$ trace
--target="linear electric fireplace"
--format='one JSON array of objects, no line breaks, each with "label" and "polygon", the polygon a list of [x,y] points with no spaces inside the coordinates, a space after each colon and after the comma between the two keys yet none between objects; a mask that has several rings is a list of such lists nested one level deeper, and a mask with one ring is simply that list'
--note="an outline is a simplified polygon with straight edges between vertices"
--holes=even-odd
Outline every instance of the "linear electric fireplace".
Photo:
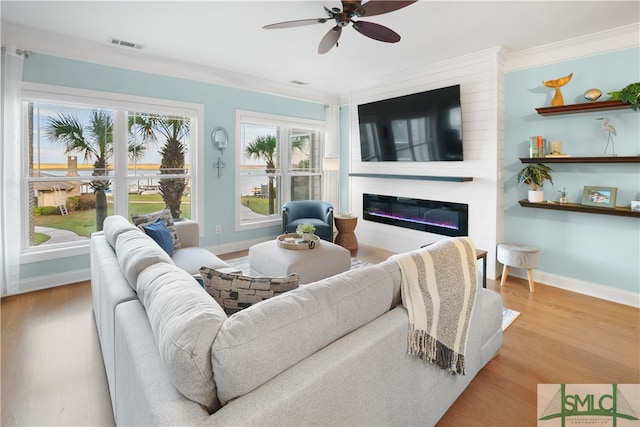
[{"label": "linear electric fireplace", "polygon": [[366,220],[448,236],[468,236],[468,204],[463,204],[401,197],[370,194],[364,193],[363,198],[363,218]]}]

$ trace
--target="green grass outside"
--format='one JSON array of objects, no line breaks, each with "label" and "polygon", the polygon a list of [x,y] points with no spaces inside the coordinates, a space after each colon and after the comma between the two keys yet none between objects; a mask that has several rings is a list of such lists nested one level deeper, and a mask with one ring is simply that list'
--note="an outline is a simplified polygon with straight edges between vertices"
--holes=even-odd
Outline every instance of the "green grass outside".
[{"label": "green grass outside", "polygon": [[[49,227],[72,231],[80,236],[89,237],[91,233],[96,232],[96,209],[79,211],[72,211],[67,215],[56,215],[34,216],[34,226],[40,226]],[[129,195],[129,214],[133,213],[140,214],[162,210],[165,206],[161,196],[157,195]],[[181,217],[186,218],[191,218],[189,198],[185,197],[182,204],[182,212]],[[113,215],[113,205],[110,201],[108,204],[108,215]],[[34,246],[43,243],[40,238],[36,236]]]},{"label": "green grass outside", "polygon": [[[92,233],[96,231],[95,223],[96,219],[96,209],[70,211],[68,215],[56,215],[34,216],[34,225],[72,231],[80,236],[89,237]],[[164,209],[165,205],[160,195],[156,194],[150,195],[129,195],[129,203],[128,210],[129,214],[141,214],[158,211]],[[269,215],[269,199],[253,196],[242,196],[242,204],[258,214]],[[191,218],[190,203],[188,197],[183,197],[181,218]],[[39,233],[35,233],[35,246],[39,245],[49,240],[49,236]],[[112,201],[108,200],[108,216],[114,213]]]},{"label": "green grass outside", "polygon": [[34,241],[35,239],[34,245],[36,246],[41,244],[49,240],[50,238],[50,236],[40,233],[34,233]]},{"label": "green grass outside", "polygon": [[265,215],[269,215],[269,198],[264,198],[253,196],[242,196],[241,201],[242,205],[249,207],[253,211],[257,213]]}]

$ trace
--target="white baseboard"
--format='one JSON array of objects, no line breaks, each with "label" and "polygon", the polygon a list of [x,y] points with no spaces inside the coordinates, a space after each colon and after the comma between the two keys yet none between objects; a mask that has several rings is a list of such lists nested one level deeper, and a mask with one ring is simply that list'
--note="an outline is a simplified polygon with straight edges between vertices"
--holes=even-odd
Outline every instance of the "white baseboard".
[{"label": "white baseboard", "polygon": [[[633,307],[640,308],[640,293],[633,292],[584,281],[541,271],[534,270],[534,280],[538,283],[597,298]],[[12,294],[20,294],[83,281],[90,280],[90,269],[84,269],[43,276],[31,279],[20,280],[18,292]],[[276,237],[265,237],[261,238],[239,241],[205,248],[215,254],[230,253],[248,249],[255,244],[270,240]],[[527,280],[526,270],[512,268],[509,272],[510,275]]]},{"label": "white baseboard", "polygon": [[[534,282],[546,285],[585,295],[617,303],[638,308],[640,308],[640,293],[614,288],[577,279],[553,274],[541,271],[534,270]],[[509,275],[527,280],[526,270],[516,269],[509,269]]]},{"label": "white baseboard", "polygon": [[[81,270],[76,270],[55,274],[51,274],[34,278],[20,280],[19,285],[19,289],[15,292],[4,296],[14,295],[66,285],[78,282],[86,281],[91,279],[91,273],[90,269],[83,269]],[[277,236],[234,242],[227,244],[208,247],[206,249],[215,254],[227,253],[245,250],[258,243],[273,239]]]},{"label": "white baseboard", "polygon": [[12,295],[19,294],[46,289],[59,286],[90,280],[91,276],[91,272],[90,269],[80,269],[56,274],[52,274],[29,279],[22,279],[19,283],[19,288],[17,292],[10,294]]}]

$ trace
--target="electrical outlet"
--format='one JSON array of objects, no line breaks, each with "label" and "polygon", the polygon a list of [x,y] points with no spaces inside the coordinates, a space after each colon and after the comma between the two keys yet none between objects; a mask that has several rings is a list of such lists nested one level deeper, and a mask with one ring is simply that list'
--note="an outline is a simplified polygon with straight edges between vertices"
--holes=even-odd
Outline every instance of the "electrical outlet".
[{"label": "electrical outlet", "polygon": [[221,226],[222,225],[217,225],[216,228],[216,234],[221,234],[222,231]]}]

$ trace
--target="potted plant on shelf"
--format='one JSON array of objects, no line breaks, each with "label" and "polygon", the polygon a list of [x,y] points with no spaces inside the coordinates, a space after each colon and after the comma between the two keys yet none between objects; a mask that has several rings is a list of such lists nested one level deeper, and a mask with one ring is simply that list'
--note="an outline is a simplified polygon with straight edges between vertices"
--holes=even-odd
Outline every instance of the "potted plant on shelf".
[{"label": "potted plant on shelf", "polygon": [[551,169],[547,166],[538,162],[537,164],[530,164],[525,167],[518,173],[517,178],[519,184],[527,184],[531,188],[528,193],[528,199],[530,202],[539,203],[544,200],[544,192],[540,189],[543,185],[543,181],[547,180],[553,184],[552,178],[550,174]]},{"label": "potted plant on shelf", "polygon": [[640,107],[639,105],[640,101],[640,82],[636,82],[628,85],[619,91],[608,92],[611,100],[619,100],[631,104],[631,108],[635,111],[638,111]]},{"label": "potted plant on shelf", "polygon": [[301,236],[304,241],[307,242],[311,241],[312,237],[316,231],[316,227],[312,224],[308,223],[302,223],[304,224],[299,224],[296,229],[296,233]]}]

